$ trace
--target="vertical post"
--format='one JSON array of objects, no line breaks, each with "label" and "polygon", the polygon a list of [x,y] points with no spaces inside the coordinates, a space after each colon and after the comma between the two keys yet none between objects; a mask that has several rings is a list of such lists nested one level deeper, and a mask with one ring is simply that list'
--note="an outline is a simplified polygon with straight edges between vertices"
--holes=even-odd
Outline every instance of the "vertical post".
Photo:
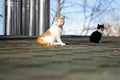
[{"label": "vertical post", "polygon": [[45,27],[45,31],[46,30],[51,26],[49,26],[50,18],[50,10],[49,12],[50,4],[50,0],[46,0],[45,5],[45,11],[44,9],[45,13],[45,17],[44,15],[45,22],[44,20]]},{"label": "vertical post", "polygon": [[3,35],[6,35],[6,12],[5,14],[6,10],[6,2],[7,1],[3,0]]},{"label": "vertical post", "polygon": [[36,5],[35,8],[35,24],[36,28],[35,33],[37,37],[39,33],[39,8],[40,4],[39,6],[40,0],[36,0],[35,5]]},{"label": "vertical post", "polygon": [[32,28],[33,30],[33,26],[34,16],[34,0],[30,0],[30,23],[29,32],[29,36],[32,36],[33,32]]},{"label": "vertical post", "polygon": [[12,6],[11,4],[12,8],[11,21],[12,21],[11,24],[11,33],[10,31],[11,35],[12,36],[16,36],[17,34],[17,17],[18,19],[17,14],[17,0],[12,0],[11,3],[12,1]]},{"label": "vertical post", "polygon": [[25,13],[26,15],[26,0],[22,0],[22,17],[21,15],[22,19],[22,27],[21,25],[22,29],[21,28],[22,32],[22,35],[25,35],[25,31],[26,29],[25,28],[26,22],[25,18],[26,20],[25,16],[26,17]]},{"label": "vertical post", "polygon": [[7,21],[6,30],[7,28],[6,32],[7,30],[6,35],[10,35],[10,30],[11,20],[10,22],[11,18],[11,0],[7,0]]},{"label": "vertical post", "polygon": [[[47,12],[48,10],[49,12],[49,6],[47,8],[48,3],[49,4],[49,0],[40,0],[40,13],[39,20],[40,18],[39,29],[39,34],[42,34],[47,28],[48,26],[49,28],[48,24],[49,26],[49,15],[48,14],[50,13],[46,14]],[[46,25],[47,23],[48,25]]]},{"label": "vertical post", "polygon": [[25,21],[26,23],[25,28],[26,26],[26,30],[25,30],[27,37],[29,35],[29,31],[30,21],[30,0],[25,0],[26,2],[26,8],[25,12],[26,14],[25,15],[26,21]]},{"label": "vertical post", "polygon": [[39,16],[40,14],[39,19],[40,19],[39,26],[39,34],[41,34],[45,31],[43,31],[44,29],[43,25],[44,26],[43,24],[44,14],[44,6],[45,0],[40,0],[40,9],[39,7],[40,11],[40,12]]},{"label": "vertical post", "polygon": [[22,20],[21,15],[22,17],[21,12],[21,3],[22,1],[21,0],[17,0],[17,4],[16,2],[17,6],[16,4],[17,8],[17,31],[16,29],[17,33],[16,35],[19,35],[17,36],[21,35],[21,20],[22,22],[21,18]]}]

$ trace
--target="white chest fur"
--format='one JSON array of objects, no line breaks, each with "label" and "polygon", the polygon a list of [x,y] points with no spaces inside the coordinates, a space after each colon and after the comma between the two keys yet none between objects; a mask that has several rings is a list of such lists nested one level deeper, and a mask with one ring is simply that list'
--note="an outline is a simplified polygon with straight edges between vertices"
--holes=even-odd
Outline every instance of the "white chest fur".
[{"label": "white chest fur", "polygon": [[58,26],[53,24],[50,28],[49,31],[50,29],[51,35],[47,36],[42,38],[43,40],[49,42],[53,42],[57,41],[57,38],[60,37],[62,30],[62,29],[58,27]]},{"label": "white chest fur", "polygon": [[104,32],[100,29],[96,30],[101,33],[102,35],[103,33]]},{"label": "white chest fur", "polygon": [[59,35],[60,37],[62,30],[62,29],[56,25],[53,24],[50,28],[50,33],[51,31],[52,35]]}]

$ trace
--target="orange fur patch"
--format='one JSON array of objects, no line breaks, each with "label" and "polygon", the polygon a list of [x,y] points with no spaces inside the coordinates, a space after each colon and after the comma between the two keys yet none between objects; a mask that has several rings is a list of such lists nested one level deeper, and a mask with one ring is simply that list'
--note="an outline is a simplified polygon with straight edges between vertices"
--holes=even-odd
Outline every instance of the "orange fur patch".
[{"label": "orange fur patch", "polygon": [[58,22],[56,21],[60,20],[64,21],[64,17],[58,18],[60,17],[55,17],[55,20],[53,21]]},{"label": "orange fur patch", "polygon": [[54,43],[50,42],[46,42],[40,38],[44,38],[43,37],[51,35],[51,33],[48,29],[46,32],[38,36],[36,43],[36,45],[47,46],[59,46],[59,44]]}]

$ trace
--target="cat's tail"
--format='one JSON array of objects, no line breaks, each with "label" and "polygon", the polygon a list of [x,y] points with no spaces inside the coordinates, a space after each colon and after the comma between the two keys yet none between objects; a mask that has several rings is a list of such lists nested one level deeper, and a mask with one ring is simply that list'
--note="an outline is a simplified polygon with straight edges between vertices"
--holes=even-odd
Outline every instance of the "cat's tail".
[{"label": "cat's tail", "polygon": [[37,39],[36,44],[36,45],[41,46],[60,46],[60,44],[53,42],[46,42],[41,39]]}]

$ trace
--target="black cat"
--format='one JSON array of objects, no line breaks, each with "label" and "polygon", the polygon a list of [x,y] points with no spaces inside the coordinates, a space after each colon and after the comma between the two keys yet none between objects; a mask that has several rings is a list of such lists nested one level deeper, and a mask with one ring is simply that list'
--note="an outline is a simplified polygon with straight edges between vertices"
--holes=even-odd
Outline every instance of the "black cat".
[{"label": "black cat", "polygon": [[102,34],[104,30],[104,23],[103,25],[99,25],[98,23],[97,28],[97,30],[92,33],[90,37],[90,42],[99,43],[100,43],[102,36]]}]

